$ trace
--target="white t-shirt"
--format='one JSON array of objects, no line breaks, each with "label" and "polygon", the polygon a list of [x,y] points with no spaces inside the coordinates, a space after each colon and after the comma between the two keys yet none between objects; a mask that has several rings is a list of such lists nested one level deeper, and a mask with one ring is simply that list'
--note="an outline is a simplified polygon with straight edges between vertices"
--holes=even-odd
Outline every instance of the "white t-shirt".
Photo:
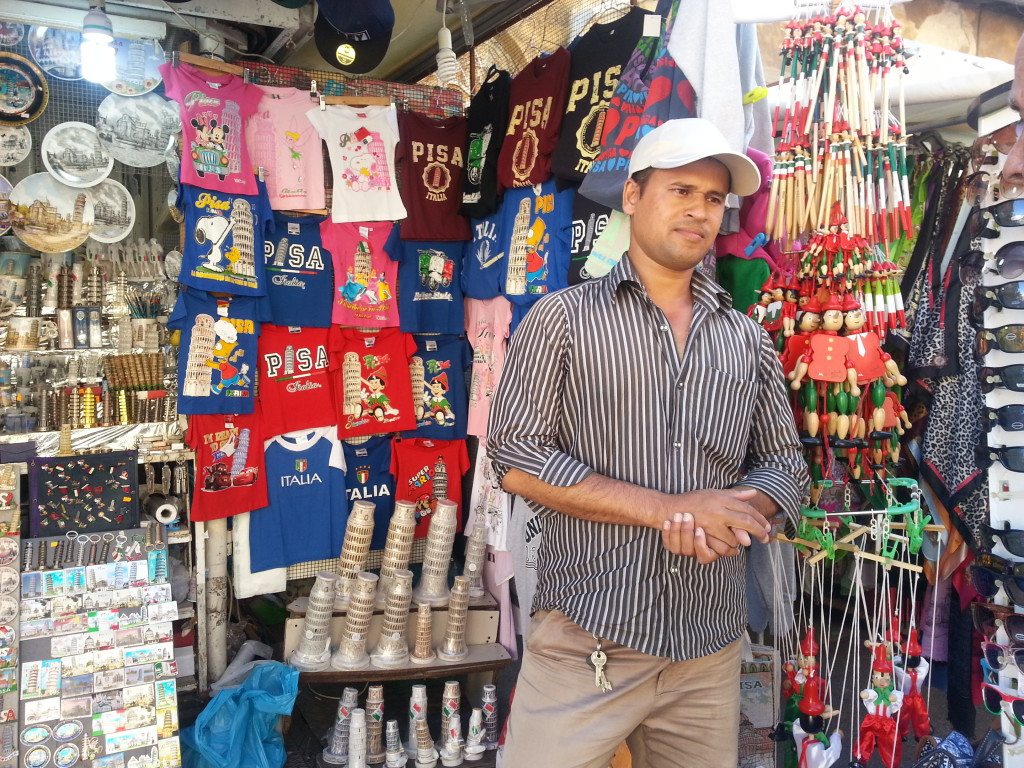
[{"label": "white t-shirt", "polygon": [[345,105],[331,105],[323,109],[316,107],[305,114],[327,144],[334,181],[331,219],[336,222],[391,221],[405,218],[407,213],[400,196],[395,174],[395,149],[399,139],[397,113],[394,105],[384,106],[353,107]]},{"label": "white t-shirt", "polygon": [[470,536],[475,526],[481,524],[486,526],[488,533],[488,545],[495,551],[505,551],[509,549],[507,539],[508,525],[511,512],[511,495],[501,489],[497,482],[492,463],[487,457],[486,438],[480,438],[480,444],[477,452],[474,473],[474,481],[464,535]]}]

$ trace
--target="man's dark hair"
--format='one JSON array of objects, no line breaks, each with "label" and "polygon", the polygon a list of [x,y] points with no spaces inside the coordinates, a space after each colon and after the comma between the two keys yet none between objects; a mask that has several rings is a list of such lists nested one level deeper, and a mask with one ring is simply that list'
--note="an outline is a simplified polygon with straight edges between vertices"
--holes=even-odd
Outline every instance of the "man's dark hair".
[{"label": "man's dark hair", "polygon": [[641,196],[643,192],[647,182],[655,169],[652,167],[648,167],[636,172],[630,177],[639,185]]}]

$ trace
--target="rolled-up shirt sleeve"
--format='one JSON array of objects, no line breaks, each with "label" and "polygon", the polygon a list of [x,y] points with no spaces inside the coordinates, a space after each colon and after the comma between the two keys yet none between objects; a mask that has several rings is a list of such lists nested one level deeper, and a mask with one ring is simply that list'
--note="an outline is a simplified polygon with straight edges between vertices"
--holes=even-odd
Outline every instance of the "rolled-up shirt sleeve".
[{"label": "rolled-up shirt sleeve", "polygon": [[565,307],[556,295],[536,303],[513,334],[501,378],[492,402],[487,441],[487,450],[500,484],[509,469],[515,468],[537,477],[550,485],[568,487],[583,481],[594,470],[563,450],[560,432],[564,381],[571,353],[568,320]]},{"label": "rolled-up shirt sleeve", "polygon": [[767,334],[762,331],[760,341],[758,375],[760,386],[755,406],[745,462],[747,474],[738,484],[758,489],[774,500],[790,519],[797,523],[801,501],[809,485],[810,480],[789,401],[785,378],[779,360]]}]

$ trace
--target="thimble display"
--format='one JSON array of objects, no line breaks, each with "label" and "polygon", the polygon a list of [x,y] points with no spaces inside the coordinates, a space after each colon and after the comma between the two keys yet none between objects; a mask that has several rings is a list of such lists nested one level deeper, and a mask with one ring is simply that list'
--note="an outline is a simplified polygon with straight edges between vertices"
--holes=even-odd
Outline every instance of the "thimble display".
[{"label": "thimble display", "polygon": [[415,728],[416,750],[416,768],[434,768],[437,764],[438,753],[434,746],[429,730],[425,715],[421,714],[416,717],[414,722]]},{"label": "thimble display", "polygon": [[442,765],[451,768],[463,764],[463,744],[461,730],[461,721],[460,714],[456,711],[449,717],[447,725],[442,734],[443,745],[440,754]]},{"label": "thimble display", "polygon": [[464,568],[464,574],[469,580],[469,598],[476,598],[483,597],[485,593],[483,582],[483,568],[486,557],[487,539],[487,528],[478,520],[466,544]]},{"label": "thimble display", "polygon": [[432,610],[429,604],[420,602],[418,606],[416,621],[415,644],[410,659],[414,664],[427,664],[433,661],[436,657],[433,647]]},{"label": "thimble display", "polygon": [[362,500],[354,501],[348,520],[344,539],[336,570],[338,577],[336,588],[335,610],[342,610],[348,606],[355,583],[357,574],[365,569],[374,527],[374,503]]},{"label": "thimble display", "polygon": [[323,751],[321,755],[322,762],[334,765],[346,765],[349,760],[349,751],[351,716],[357,705],[358,691],[354,688],[346,687],[339,702],[334,725],[328,739],[328,745]]},{"label": "thimble display", "polygon": [[351,594],[340,643],[330,662],[333,669],[348,670],[363,669],[369,666],[369,657],[366,651],[366,641],[373,613],[377,575],[369,572],[358,572]]},{"label": "thimble display", "polygon": [[416,527],[415,505],[409,502],[397,501],[390,521],[381,564],[377,596],[377,608],[383,607],[390,590],[390,583],[396,571],[408,568]]},{"label": "thimble display", "polygon": [[448,727],[448,721],[453,714],[458,715],[460,707],[461,697],[460,686],[458,681],[446,681],[442,697],[441,716],[441,730],[438,743],[441,747],[446,743]]},{"label": "thimble display", "polygon": [[334,599],[336,574],[321,570],[317,575],[310,594],[298,648],[293,652],[289,659],[291,665],[303,671],[319,671],[327,668],[331,660],[329,628]]},{"label": "thimble display", "polygon": [[497,701],[496,688],[495,684],[484,684],[482,694],[482,703],[484,738],[484,745],[488,750],[497,748],[498,740]]},{"label": "thimble display", "polygon": [[468,611],[469,593],[469,579],[464,576],[457,576],[451,594],[449,605],[445,635],[441,645],[437,650],[438,659],[448,662],[457,662],[469,655],[465,637]]},{"label": "thimble display", "polygon": [[379,765],[385,762],[386,756],[384,745],[384,694],[382,685],[369,685],[365,706],[367,742],[366,754],[366,762],[370,765]]},{"label": "thimble display", "polygon": [[415,759],[417,755],[416,726],[417,717],[425,717],[427,710],[427,694],[425,685],[413,685],[411,691],[408,714],[408,730],[405,748],[408,758]]},{"label": "thimble display", "polygon": [[433,607],[442,607],[448,604],[450,595],[448,587],[448,572],[457,524],[456,505],[447,499],[439,499],[431,519],[425,549],[421,578],[414,592],[416,603],[427,602]]},{"label": "thimble display", "polygon": [[484,736],[483,727],[483,714],[481,708],[473,708],[469,720],[464,751],[464,757],[466,761],[474,762],[479,761],[485,751],[485,747],[483,743]]},{"label": "thimble display", "polygon": [[352,711],[351,716],[348,749],[348,768],[366,768],[367,762],[367,724],[364,710],[357,708]]},{"label": "thimble display", "polygon": [[385,764],[387,768],[404,768],[407,764],[408,756],[405,748],[402,743],[399,730],[399,725],[397,720],[388,720],[386,723],[386,731],[385,735],[386,743],[386,749]]},{"label": "thimble display", "polygon": [[376,667],[385,668],[393,668],[407,664],[409,659],[409,649],[407,635],[407,629],[412,592],[411,588],[413,575],[410,570],[404,569],[394,572],[391,584],[391,590],[387,598],[380,636],[376,647],[371,655],[371,664]]}]

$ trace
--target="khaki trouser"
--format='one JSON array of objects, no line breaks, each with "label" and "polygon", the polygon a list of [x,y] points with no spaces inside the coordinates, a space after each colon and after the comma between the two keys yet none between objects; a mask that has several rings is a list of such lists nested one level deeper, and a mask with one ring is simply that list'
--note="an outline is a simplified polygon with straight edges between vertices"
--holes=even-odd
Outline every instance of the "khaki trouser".
[{"label": "khaki trouser", "polygon": [[557,611],[536,613],[528,638],[509,719],[506,742],[498,762],[499,768],[606,768],[619,745],[625,740],[631,752],[633,768],[734,768],[737,764],[739,717],[739,685],[741,644],[739,639],[713,655],[681,662],[650,656],[605,640],[602,647],[609,659],[605,670],[614,690],[602,693],[595,685],[595,672],[586,662],[596,647],[595,638]]}]

